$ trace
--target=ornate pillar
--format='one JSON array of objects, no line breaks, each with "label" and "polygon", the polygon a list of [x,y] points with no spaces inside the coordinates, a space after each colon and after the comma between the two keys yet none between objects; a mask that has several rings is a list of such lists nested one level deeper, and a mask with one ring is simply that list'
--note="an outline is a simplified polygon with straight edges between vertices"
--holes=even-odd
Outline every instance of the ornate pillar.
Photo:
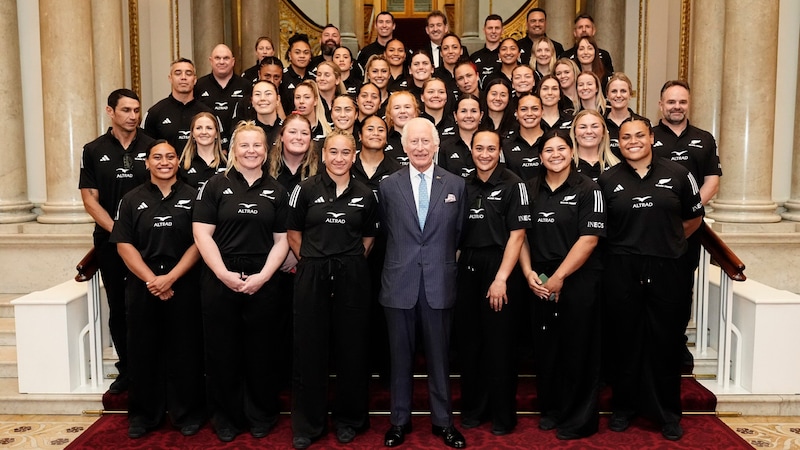
[{"label": "ornate pillar", "polygon": [[96,118],[103,111],[96,111],[94,77],[79,70],[64,70],[75,66],[75,61],[81,61],[84,67],[93,67],[92,28],[92,18],[91,3],[80,0],[39,0],[40,32],[44,105],[45,164],[47,192],[47,200],[42,207],[43,214],[36,219],[42,223],[73,223],[92,222],[91,217],[85,213],[78,188],[79,168],[83,145],[97,137]]},{"label": "ornate pillar", "polygon": [[[716,200],[712,202],[714,211],[708,216],[720,222],[740,222],[763,223],[780,221],[780,216],[775,213],[777,206],[772,200],[771,189],[775,108],[775,93],[779,12],[779,0],[763,0],[757,9],[746,3],[726,2],[721,117],[719,146],[724,175],[721,179],[720,190]],[[746,29],[759,30],[759,39],[754,39],[747,33],[742,33]]]},{"label": "ornate pillar", "polygon": [[547,36],[559,42],[564,46],[565,50],[571,48],[574,44],[573,30],[576,13],[576,6],[574,1],[558,0],[554,0],[550,1],[540,0],[539,4],[547,13]]},{"label": "ornate pillar", "polygon": [[[269,21],[270,16],[278,14],[277,7],[277,2],[265,2],[261,0],[241,0],[241,13],[240,17],[241,31],[241,54],[238,58],[242,71],[252,66],[257,62],[254,54],[254,48],[256,40],[261,36],[270,36],[278,47],[279,45],[279,35],[268,35]],[[275,48],[277,55],[279,52],[279,48]],[[210,53],[209,49],[206,53]]]},{"label": "ornate pillar", "polygon": [[692,12],[690,42],[689,79],[691,89],[691,104],[690,119],[693,124],[712,133],[716,138],[720,136],[720,125],[722,93],[722,83],[720,83],[720,75],[723,71],[724,34],[725,28],[725,0],[704,0],[692,3]]},{"label": "ornate pillar", "polygon": [[479,0],[464,0],[462,4],[462,43],[471,53],[483,47],[484,41],[480,38],[479,31],[482,23],[479,18]]},{"label": "ornate pillar", "polygon": [[625,19],[626,15],[625,6],[625,0],[593,0],[590,4],[590,13],[594,19],[597,32],[595,37],[599,46],[609,52],[616,70],[621,72],[625,66],[624,62],[625,50]]},{"label": "ornate pillar", "polygon": [[341,45],[350,49],[355,56],[358,52],[358,40],[356,30],[356,5],[354,0],[341,0],[339,3],[339,25],[338,23],[341,39]]},{"label": "ornate pillar", "polygon": [[207,74],[211,72],[211,66],[208,59],[214,47],[218,44],[224,42],[224,0],[192,0],[192,26],[195,31],[193,34],[193,60],[198,77]]},{"label": "ornate pillar", "polygon": [[[102,0],[91,0],[92,18],[95,92],[96,101],[95,110],[99,112],[104,110],[107,103],[107,95],[114,90],[124,87],[123,39],[122,8],[121,2]],[[103,132],[111,125],[107,114],[97,113],[98,134]]]},{"label": "ornate pillar", "polygon": [[0,132],[4,137],[5,142],[11,143],[5,149],[3,159],[3,168],[0,172],[0,223],[14,223],[31,221],[37,217],[32,211],[33,205],[27,198],[27,178],[22,103],[22,83],[19,65],[20,55],[16,0],[0,0],[0,54],[5,55],[7,62],[5,69],[0,72],[0,86],[3,86],[4,94],[0,96],[0,108],[5,114],[5,119],[0,122]]},{"label": "ornate pillar", "polygon": [[[781,216],[787,220],[800,221],[800,70],[798,70],[797,81],[797,87],[795,105],[795,121],[793,143],[794,152],[793,157],[790,199],[784,203],[786,210]],[[800,49],[798,52],[798,61],[800,61]]]}]

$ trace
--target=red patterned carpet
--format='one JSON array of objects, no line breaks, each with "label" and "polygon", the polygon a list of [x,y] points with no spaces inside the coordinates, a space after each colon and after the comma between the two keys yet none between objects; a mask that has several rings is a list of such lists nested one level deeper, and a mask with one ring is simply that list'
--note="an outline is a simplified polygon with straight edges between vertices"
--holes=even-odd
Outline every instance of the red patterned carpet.
[{"label": "red patterned carpet", "polygon": [[[683,439],[677,442],[666,441],[658,430],[645,421],[637,421],[624,433],[611,432],[607,428],[608,416],[601,417],[600,431],[592,437],[575,441],[558,441],[554,431],[544,432],[537,428],[538,416],[521,416],[518,426],[512,434],[500,437],[491,434],[489,425],[469,430],[462,430],[467,440],[468,448],[479,449],[720,449],[752,449],[749,445],[718,419],[710,415],[684,416],[681,423],[685,431]],[[128,418],[123,414],[105,415],[71,443],[66,449],[254,449],[258,448],[281,449],[291,448],[291,434],[289,417],[283,415],[275,430],[264,439],[254,439],[248,434],[239,435],[233,442],[226,444],[219,442],[208,425],[193,437],[184,437],[176,430],[166,427],[154,431],[139,440],[132,440],[127,437]],[[346,445],[338,444],[333,433],[329,433],[311,447],[322,449],[367,449],[382,448],[383,434],[388,426],[388,416],[373,417],[371,429],[358,436],[354,442]],[[427,417],[417,416],[413,419],[414,430],[400,449],[426,449],[436,447],[445,448],[440,439],[432,436],[430,432],[430,423]]]}]

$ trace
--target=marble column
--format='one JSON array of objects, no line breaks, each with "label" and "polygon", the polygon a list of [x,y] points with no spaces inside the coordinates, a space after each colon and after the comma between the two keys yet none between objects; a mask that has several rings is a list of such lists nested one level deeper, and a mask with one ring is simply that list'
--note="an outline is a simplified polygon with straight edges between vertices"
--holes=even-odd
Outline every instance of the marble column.
[{"label": "marble column", "polygon": [[[241,0],[241,14],[240,18],[241,44],[241,55],[236,58],[241,62],[242,71],[256,64],[256,58],[254,50],[256,40],[262,36],[270,36],[277,47],[279,44],[279,35],[272,35],[268,34],[270,16],[278,14],[277,7],[277,2],[265,2],[261,0]],[[280,49],[275,48],[277,55]]]},{"label": "marble column", "polygon": [[211,52],[216,45],[224,42],[224,7],[225,5],[223,0],[192,0],[192,16],[193,38],[192,48],[193,52],[193,60],[198,77],[207,74],[211,72],[211,65],[209,59]]},{"label": "marble column", "polygon": [[724,32],[725,28],[725,0],[704,0],[692,3],[692,12],[690,38],[689,79],[691,90],[691,103],[690,119],[693,125],[710,132],[718,139],[720,135],[720,125],[722,94],[722,85],[719,74],[723,73]]},{"label": "marble column", "polygon": [[482,24],[479,18],[479,0],[464,0],[462,4],[462,31],[461,36],[463,45],[466,46],[470,53],[474,52],[482,48],[485,44],[484,40],[480,38],[479,31]]},{"label": "marble column", "polygon": [[64,69],[76,66],[75,62],[80,61],[82,67],[94,67],[92,40],[92,14],[90,2],[79,0],[39,0],[40,33],[44,106],[45,166],[46,173],[47,199],[42,207],[43,213],[36,219],[42,223],[71,223],[92,222],[91,218],[84,210],[78,187],[79,171],[83,145],[97,137],[96,117],[104,111],[96,111],[94,78],[85,71]]},{"label": "marble column", "polygon": [[[757,8],[742,2],[726,2],[720,133],[719,145],[723,174],[717,199],[711,203],[715,210],[708,216],[720,222],[735,222],[764,223],[780,221],[780,216],[775,213],[777,206],[772,200],[772,172],[775,110],[775,93],[779,12],[779,0],[762,0]],[[755,39],[741,30],[758,30],[759,39]]]},{"label": "marble column", "polygon": [[599,46],[609,52],[616,71],[622,71],[625,66],[624,62],[625,50],[625,19],[626,15],[625,6],[625,0],[593,0],[590,4],[589,13],[594,17],[596,32],[595,38]]},{"label": "marble column", "polygon": [[0,121],[0,132],[4,137],[5,142],[11,143],[5,149],[3,155],[3,168],[0,172],[0,223],[14,223],[31,221],[37,217],[32,211],[33,205],[27,198],[27,177],[21,89],[22,85],[21,74],[18,62],[20,58],[16,0],[0,0],[0,54],[5,55],[7,63],[4,70],[0,70],[0,84],[3,88],[4,95],[0,95],[0,110],[4,111],[4,120]]},{"label": "marble column", "polygon": [[[91,0],[93,44],[96,111],[103,111],[107,103],[107,97],[111,92],[124,86],[123,39],[122,6],[121,2],[102,0]],[[107,114],[97,114],[98,134],[104,132],[111,124]]]},{"label": "marble column", "polygon": [[[795,105],[795,121],[793,141],[793,149],[794,147],[792,170],[790,199],[783,204],[787,211],[780,215],[787,220],[800,221],[800,70],[798,70],[797,81],[797,87]],[[798,61],[800,61],[800,49],[798,52]]]},{"label": "marble column", "polygon": [[565,50],[573,47],[574,43],[573,31],[574,25],[574,19],[576,15],[576,5],[574,1],[570,0],[552,0],[548,1],[540,0],[538,5],[545,10],[547,14],[547,36],[559,42],[564,46]]},{"label": "marble column", "polygon": [[356,30],[356,12],[357,8],[354,0],[341,0],[339,3],[339,21],[338,25],[341,38],[341,45],[350,49],[355,56],[358,52],[358,38]]}]

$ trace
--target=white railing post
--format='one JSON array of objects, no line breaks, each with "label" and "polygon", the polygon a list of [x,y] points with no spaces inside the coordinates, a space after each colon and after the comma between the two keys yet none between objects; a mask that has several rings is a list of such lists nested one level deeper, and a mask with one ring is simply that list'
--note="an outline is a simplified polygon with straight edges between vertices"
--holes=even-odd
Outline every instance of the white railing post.
[{"label": "white railing post", "polygon": [[103,387],[104,374],[103,371],[103,354],[102,343],[101,320],[101,312],[100,277],[98,272],[88,282],[87,296],[88,308],[89,345],[90,357],[90,369],[91,385],[94,389]]}]

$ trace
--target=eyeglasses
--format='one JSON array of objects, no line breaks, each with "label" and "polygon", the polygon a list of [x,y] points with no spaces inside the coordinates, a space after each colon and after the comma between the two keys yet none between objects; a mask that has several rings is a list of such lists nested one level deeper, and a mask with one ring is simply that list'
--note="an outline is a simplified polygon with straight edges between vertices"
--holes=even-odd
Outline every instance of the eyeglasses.
[{"label": "eyeglasses", "polygon": [[132,168],[134,159],[131,153],[125,152],[123,155],[123,168],[127,170],[129,170]]}]

